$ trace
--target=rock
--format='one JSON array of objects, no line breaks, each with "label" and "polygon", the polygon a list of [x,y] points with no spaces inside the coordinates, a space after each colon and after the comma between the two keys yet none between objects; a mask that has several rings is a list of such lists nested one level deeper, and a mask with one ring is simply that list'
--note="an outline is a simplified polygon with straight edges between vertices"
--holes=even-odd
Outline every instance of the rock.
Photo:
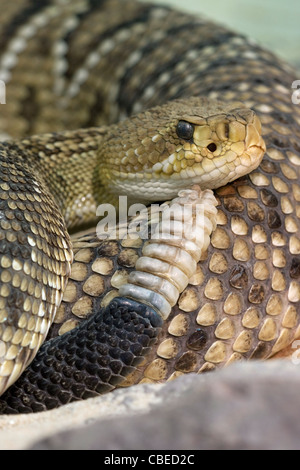
[{"label": "rock", "polygon": [[0,416],[0,449],[84,449],[129,450],[147,449],[151,450],[238,449],[300,449],[300,421],[297,416],[300,403],[300,369],[288,359],[265,362],[244,362],[233,365],[225,369],[203,375],[186,375],[166,384],[145,384],[119,390],[100,397],[72,404],[48,412],[28,415],[10,416]]},{"label": "rock", "polygon": [[[49,430],[49,435],[31,447],[36,450],[73,449],[135,450],[143,449],[154,450],[235,449],[300,449],[300,423],[298,412],[300,405],[300,368],[288,361],[281,360],[264,363],[253,362],[236,364],[222,370],[204,375],[186,375],[163,385],[144,384],[127,389],[118,390],[106,396],[67,406],[52,413],[60,425],[67,421],[70,428],[70,415],[76,414],[81,417],[77,422],[76,428],[57,433],[57,429]],[[95,417],[91,424],[88,409],[92,406]]]}]

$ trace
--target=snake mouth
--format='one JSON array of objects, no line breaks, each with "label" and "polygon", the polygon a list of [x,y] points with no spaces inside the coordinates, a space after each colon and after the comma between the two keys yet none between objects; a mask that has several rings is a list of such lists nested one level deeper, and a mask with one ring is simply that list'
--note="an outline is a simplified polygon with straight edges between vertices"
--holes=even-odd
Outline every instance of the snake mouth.
[{"label": "snake mouth", "polygon": [[248,123],[246,127],[246,140],[245,138],[246,153],[251,155],[252,158],[256,158],[258,161],[258,165],[263,157],[263,156],[266,151],[266,145],[263,138],[261,133],[262,131],[261,124],[259,119],[254,113],[252,122]]},{"label": "snake mouth", "polygon": [[265,153],[266,151],[266,147],[267,146],[263,145],[254,144],[252,145],[248,148],[248,152],[250,150],[253,152],[260,152]]},{"label": "snake mouth", "polygon": [[258,167],[262,160],[266,151],[266,144],[260,134],[258,140],[258,141],[253,143],[249,145],[245,153],[250,157],[253,166],[253,170]]},{"label": "snake mouth", "polygon": [[[104,179],[103,164],[101,176],[106,186],[111,182],[109,189],[111,193],[115,192],[116,188],[132,202],[144,202],[161,201],[176,197],[178,191],[196,183],[203,189],[215,189],[225,185],[251,172],[258,167],[266,150],[265,144],[261,134],[261,122],[253,110],[242,107],[232,108],[233,104],[223,105],[219,104],[220,109],[213,106],[207,109],[208,117],[202,117],[199,99],[194,98],[185,103],[180,101],[170,103],[165,106],[165,115],[161,131],[152,136],[152,132],[134,147],[131,141],[126,144],[125,149],[121,151],[120,164],[106,171]],[[176,117],[170,126],[170,108]],[[137,120],[139,125],[146,117],[142,113]],[[127,130],[129,123],[125,121]]]}]

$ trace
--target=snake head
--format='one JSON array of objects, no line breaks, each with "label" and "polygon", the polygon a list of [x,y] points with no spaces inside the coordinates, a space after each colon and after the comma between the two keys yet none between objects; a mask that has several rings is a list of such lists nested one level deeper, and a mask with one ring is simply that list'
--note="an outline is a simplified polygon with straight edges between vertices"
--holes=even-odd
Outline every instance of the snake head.
[{"label": "snake head", "polygon": [[255,112],[239,103],[223,103],[218,101],[194,97],[189,99],[177,100],[149,110],[123,122],[113,130],[110,140],[110,147],[116,142],[117,156],[113,159],[105,159],[105,164],[101,166],[102,175],[112,191],[117,191],[139,201],[155,201],[175,197],[179,189],[197,184],[203,189],[216,189],[254,170],[260,163],[266,150],[265,144],[261,134],[261,124]]}]

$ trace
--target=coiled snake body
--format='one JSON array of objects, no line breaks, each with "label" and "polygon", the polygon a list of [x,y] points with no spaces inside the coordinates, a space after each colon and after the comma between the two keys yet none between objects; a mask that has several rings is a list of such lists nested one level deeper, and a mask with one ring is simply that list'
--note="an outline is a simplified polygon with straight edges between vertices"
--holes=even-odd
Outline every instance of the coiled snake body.
[{"label": "coiled snake body", "polygon": [[[9,387],[0,400],[2,413],[39,411],[134,383],[168,380],[184,373],[208,371],[244,358],[266,358],[288,345],[299,335],[300,267],[299,209],[300,109],[291,103],[291,85],[297,76],[289,66],[244,37],[217,25],[167,8],[128,0],[43,1],[20,0],[6,3],[1,15],[0,56],[0,77],[7,85],[6,105],[1,106],[0,129],[14,140],[2,143],[0,150],[0,384],[2,392]],[[172,277],[147,266],[141,256],[175,265],[173,254],[192,258],[190,249],[143,244],[142,239],[99,240],[93,230],[70,240],[65,228],[75,228],[81,223],[95,223],[96,206],[102,201],[116,203],[118,194],[128,195],[131,202],[150,202],[175,198],[179,190],[195,183],[204,188],[217,188],[217,228],[213,231],[208,249],[203,251],[191,278],[188,264],[181,264],[188,281],[180,288]],[[153,287],[155,305],[131,294],[157,281],[157,273],[164,282]],[[161,318],[158,305],[173,309]],[[54,319],[47,340],[33,359]],[[12,384],[31,360],[31,364],[16,383]],[[256,114],[260,119],[266,148],[260,136],[260,124]],[[125,118],[138,114],[132,121]]]}]

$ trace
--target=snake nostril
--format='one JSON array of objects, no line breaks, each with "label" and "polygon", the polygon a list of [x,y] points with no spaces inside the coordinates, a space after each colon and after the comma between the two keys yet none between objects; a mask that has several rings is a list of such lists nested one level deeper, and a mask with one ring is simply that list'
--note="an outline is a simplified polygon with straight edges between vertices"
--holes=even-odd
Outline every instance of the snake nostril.
[{"label": "snake nostril", "polygon": [[207,147],[208,150],[213,153],[214,152],[217,150],[217,145],[214,143],[210,143]]}]

